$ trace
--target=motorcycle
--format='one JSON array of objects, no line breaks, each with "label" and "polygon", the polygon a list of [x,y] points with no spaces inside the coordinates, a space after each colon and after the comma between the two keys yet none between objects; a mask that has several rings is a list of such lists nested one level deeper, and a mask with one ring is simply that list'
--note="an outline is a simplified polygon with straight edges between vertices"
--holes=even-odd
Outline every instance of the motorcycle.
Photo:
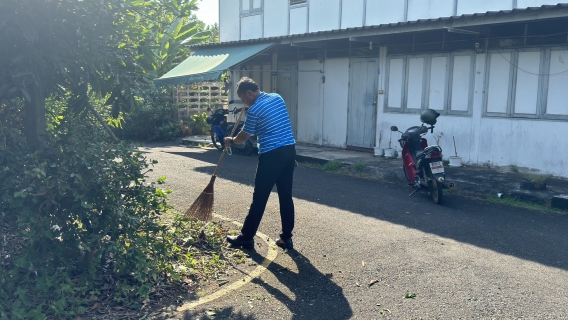
[{"label": "motorcycle", "polygon": [[454,187],[454,183],[446,181],[445,173],[442,158],[442,151],[441,147],[436,145],[428,146],[428,142],[422,136],[429,131],[433,133],[434,127],[440,114],[434,110],[430,109],[426,109],[420,116],[422,122],[422,126],[414,126],[409,128],[403,133],[395,126],[391,126],[391,131],[401,132],[401,139],[398,140],[402,148],[403,170],[409,185],[413,186],[416,189],[408,196],[411,196],[419,190],[423,189],[428,190],[435,204],[441,204],[443,200],[443,189],[450,189]]},{"label": "motorcycle", "polygon": [[[242,108],[235,108],[232,110],[222,108],[211,112],[211,108],[206,108],[211,113],[206,120],[207,123],[211,125],[210,134],[213,146],[218,150],[222,151],[225,147],[224,138],[230,135],[233,129],[236,124],[228,122],[226,116],[231,113],[236,114],[242,111]],[[256,136],[253,135],[242,144],[232,146],[228,148],[227,153],[230,154],[234,151],[240,154],[247,155],[251,155],[257,148]],[[241,131],[244,124],[239,122],[237,129],[235,131],[233,136],[236,136]],[[229,105],[234,103],[234,100],[229,101]]]}]

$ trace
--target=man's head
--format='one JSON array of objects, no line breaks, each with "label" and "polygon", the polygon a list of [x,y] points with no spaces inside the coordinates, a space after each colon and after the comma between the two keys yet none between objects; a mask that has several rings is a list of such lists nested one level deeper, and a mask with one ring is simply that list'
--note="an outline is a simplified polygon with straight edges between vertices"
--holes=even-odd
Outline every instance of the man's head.
[{"label": "man's head", "polygon": [[238,96],[246,106],[252,106],[256,100],[256,99],[260,93],[259,87],[252,79],[247,77],[243,77],[237,84],[237,94]]}]

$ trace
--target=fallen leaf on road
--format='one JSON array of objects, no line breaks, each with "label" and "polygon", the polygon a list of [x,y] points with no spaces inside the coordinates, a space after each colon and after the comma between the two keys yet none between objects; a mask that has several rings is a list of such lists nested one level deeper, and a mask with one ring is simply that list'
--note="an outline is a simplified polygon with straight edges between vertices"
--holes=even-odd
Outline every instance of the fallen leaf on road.
[{"label": "fallen leaf on road", "polygon": [[216,314],[216,313],[212,311],[208,311],[205,313],[209,316],[215,316]]},{"label": "fallen leaf on road", "polygon": [[387,311],[390,315],[392,312],[388,309],[382,309],[381,311],[380,309],[380,314],[383,315],[387,313]]},{"label": "fallen leaf on road", "polygon": [[377,280],[371,280],[368,285],[369,287],[373,285],[379,281]]},{"label": "fallen leaf on road", "polygon": [[362,286],[358,283],[356,283],[356,286],[358,287]]},{"label": "fallen leaf on road", "polygon": [[95,303],[92,307],[88,309],[88,311],[92,311],[98,309],[100,306],[101,308],[101,303],[97,303],[99,302]]},{"label": "fallen leaf on road", "polygon": [[123,311],[124,309],[124,307],[123,307],[117,306],[119,307],[113,307],[112,309],[116,311]]},{"label": "fallen leaf on road", "polygon": [[363,260],[362,262],[362,266],[364,267],[365,266],[365,262]]}]

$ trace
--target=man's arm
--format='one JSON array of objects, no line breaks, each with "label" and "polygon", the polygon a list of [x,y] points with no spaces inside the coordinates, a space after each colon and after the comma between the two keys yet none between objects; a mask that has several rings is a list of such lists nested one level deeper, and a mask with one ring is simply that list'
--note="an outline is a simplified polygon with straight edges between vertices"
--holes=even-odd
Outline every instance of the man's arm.
[{"label": "man's arm", "polygon": [[224,138],[224,140],[225,144],[229,146],[243,143],[249,139],[251,135],[243,131],[240,131],[237,135],[236,137],[232,138],[233,137],[228,137]]}]

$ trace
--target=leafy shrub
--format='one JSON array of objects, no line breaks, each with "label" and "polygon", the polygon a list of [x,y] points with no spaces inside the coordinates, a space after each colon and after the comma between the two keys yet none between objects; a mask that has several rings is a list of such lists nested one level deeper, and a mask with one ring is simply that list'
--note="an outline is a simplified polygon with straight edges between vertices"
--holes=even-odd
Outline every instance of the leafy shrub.
[{"label": "leafy shrub", "polygon": [[101,294],[95,289],[101,272],[113,278],[118,289],[114,296],[128,304],[127,299],[147,296],[152,288],[152,282],[165,273],[172,274],[174,269],[168,261],[174,259],[174,243],[155,241],[156,238],[167,238],[168,228],[157,220],[167,209],[166,192],[147,182],[144,173],[151,167],[141,153],[131,151],[132,146],[126,144],[112,145],[106,142],[104,134],[89,122],[64,119],[51,136],[47,137],[42,150],[30,154],[21,132],[0,123],[0,193],[0,234],[9,237],[0,240],[0,253],[6,253],[0,264],[0,319],[44,319],[46,315],[57,317],[83,313],[89,298]]},{"label": "leafy shrub", "polygon": [[122,139],[137,141],[159,141],[170,140],[181,136],[183,128],[181,122],[177,120],[177,108],[171,102],[171,94],[165,89],[160,89],[152,85],[145,85],[132,90],[137,97],[137,106],[130,112],[123,114],[124,122],[121,129],[115,129],[115,135]]},{"label": "leafy shrub", "polygon": [[193,115],[191,119],[194,123],[195,134],[208,134],[210,130],[210,125],[206,122],[208,115],[207,113],[203,112],[204,113]]},{"label": "leafy shrub", "polygon": [[326,163],[322,168],[325,171],[337,171],[341,169],[342,168],[342,164],[340,161],[336,160],[332,160],[332,161]]}]

